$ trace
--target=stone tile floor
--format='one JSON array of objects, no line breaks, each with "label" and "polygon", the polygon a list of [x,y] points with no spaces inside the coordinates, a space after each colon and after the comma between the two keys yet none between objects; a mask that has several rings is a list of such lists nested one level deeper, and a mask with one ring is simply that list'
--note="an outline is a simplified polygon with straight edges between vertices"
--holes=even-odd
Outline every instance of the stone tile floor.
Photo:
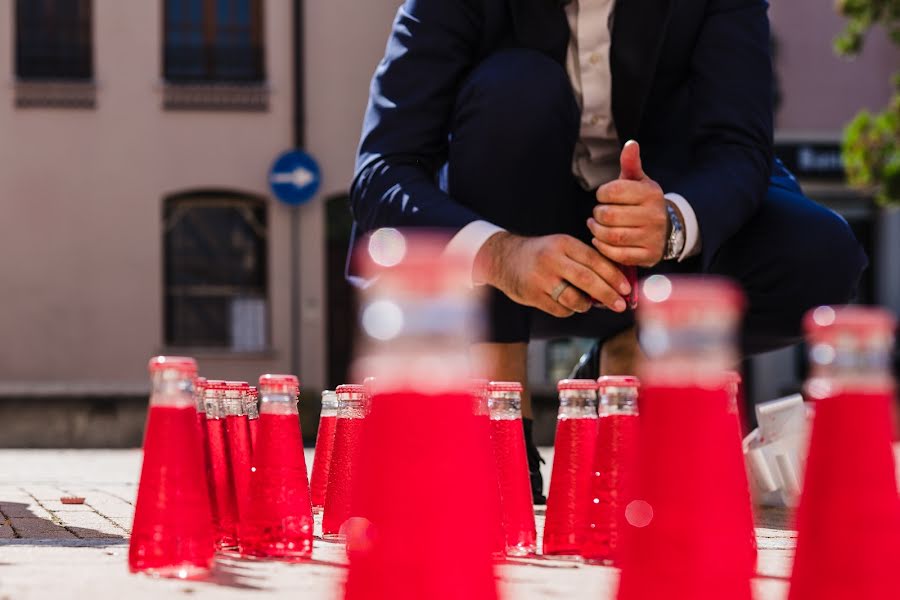
[{"label": "stone tile floor", "polygon": [[[0,600],[23,600],[33,598],[129,598],[185,597],[218,599],[275,596],[321,600],[339,598],[337,589],[346,569],[343,546],[316,539],[313,561],[299,565],[226,559],[220,561],[213,579],[201,583],[159,580],[129,574],[126,566],[127,546],[141,456],[139,450],[0,450]],[[511,561],[497,568],[505,600],[529,600],[563,598],[601,599],[614,597],[617,571],[611,568],[538,558]],[[790,530],[791,515],[785,510],[764,510],[757,515],[757,536],[760,549],[757,579],[754,583],[756,599],[785,599],[795,533]],[[66,505],[59,502],[62,496],[84,496],[84,505]],[[549,478],[553,449],[541,449],[547,461],[545,479]],[[543,507],[537,515],[539,534],[543,524]],[[312,452],[308,450],[307,463],[311,465]]]}]

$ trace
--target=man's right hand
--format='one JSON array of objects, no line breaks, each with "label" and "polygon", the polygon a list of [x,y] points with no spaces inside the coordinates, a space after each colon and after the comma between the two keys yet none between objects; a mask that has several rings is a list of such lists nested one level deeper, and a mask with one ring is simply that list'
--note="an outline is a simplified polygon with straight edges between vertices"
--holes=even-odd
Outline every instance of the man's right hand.
[{"label": "man's right hand", "polygon": [[[517,303],[537,308],[557,317],[567,317],[576,312],[587,312],[592,306],[591,297],[616,312],[622,312],[627,308],[623,296],[628,294],[631,288],[626,278],[615,264],[592,248],[573,237],[561,234],[536,237],[523,237],[501,231],[488,239],[477,254],[472,277],[476,284],[487,284],[497,288]],[[569,284],[555,301],[551,295],[563,281]]]}]

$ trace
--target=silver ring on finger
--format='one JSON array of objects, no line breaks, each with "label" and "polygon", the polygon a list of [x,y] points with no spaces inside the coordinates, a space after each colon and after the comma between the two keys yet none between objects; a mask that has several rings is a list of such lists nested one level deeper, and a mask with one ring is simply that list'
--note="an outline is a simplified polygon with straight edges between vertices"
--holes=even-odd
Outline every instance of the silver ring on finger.
[{"label": "silver ring on finger", "polygon": [[558,302],[561,295],[570,285],[567,281],[563,281],[555,287],[552,291],[550,295],[554,302]]}]

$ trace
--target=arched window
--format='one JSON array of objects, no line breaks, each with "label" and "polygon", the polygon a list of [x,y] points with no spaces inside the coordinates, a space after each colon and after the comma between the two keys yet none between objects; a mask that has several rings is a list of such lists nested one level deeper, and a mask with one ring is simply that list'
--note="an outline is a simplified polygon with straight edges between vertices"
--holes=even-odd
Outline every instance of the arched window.
[{"label": "arched window", "polygon": [[174,195],[165,199],[163,217],[165,342],[168,347],[220,348],[238,352],[256,352],[268,347],[268,313],[267,276],[268,234],[266,201],[257,197],[228,191],[204,191]]}]

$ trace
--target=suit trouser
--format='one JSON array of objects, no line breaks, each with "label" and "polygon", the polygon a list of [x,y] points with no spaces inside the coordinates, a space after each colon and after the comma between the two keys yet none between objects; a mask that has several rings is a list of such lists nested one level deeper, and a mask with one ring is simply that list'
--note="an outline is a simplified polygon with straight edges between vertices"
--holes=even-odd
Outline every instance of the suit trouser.
[{"label": "suit trouser", "polygon": [[[459,94],[451,122],[448,162],[443,182],[450,195],[491,222],[518,234],[534,236],[565,232],[589,244],[591,236],[585,223],[596,203],[594,191],[583,190],[572,173],[572,156],[581,118],[565,70],[553,60],[530,50],[505,50],[489,57],[470,74]],[[734,278],[743,288],[749,300],[743,328],[743,346],[746,353],[761,352],[799,342],[801,316],[816,305],[846,303],[854,294],[861,274],[867,264],[866,257],[846,222],[839,215],[807,199],[789,173],[776,163],[768,193],[754,217],[721,247],[705,272]],[[633,314],[596,309],[563,320],[515,303],[497,290],[490,289],[490,342],[523,342],[533,338],[577,336],[604,340],[634,324]],[[640,277],[652,272],[699,273],[702,261],[695,257],[682,262],[666,261],[651,270],[639,270]]]}]

